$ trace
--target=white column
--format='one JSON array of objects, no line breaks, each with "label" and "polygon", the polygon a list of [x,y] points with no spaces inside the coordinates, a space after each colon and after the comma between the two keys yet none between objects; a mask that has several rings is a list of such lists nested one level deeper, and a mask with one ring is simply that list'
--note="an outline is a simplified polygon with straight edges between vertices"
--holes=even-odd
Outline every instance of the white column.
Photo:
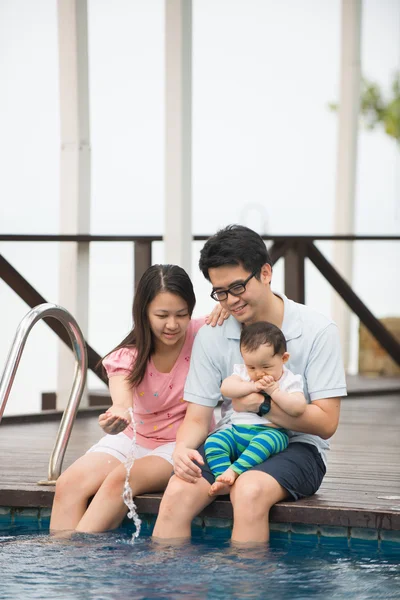
[{"label": "white column", "polygon": [[192,229],[191,209],[192,183],[191,165],[192,157],[191,143],[192,97],[192,0],[166,0],[165,7],[165,77],[166,81],[165,96],[166,136],[165,159],[165,262],[179,264],[190,274],[191,268],[191,251]]},{"label": "white column", "polygon": [[[361,0],[342,0],[341,37],[341,66],[339,112],[336,188],[335,223],[335,234],[354,234],[354,217],[357,152],[357,143],[360,95],[361,61]],[[350,321],[351,313],[343,301],[334,292],[333,303],[333,315],[340,332],[344,362],[347,369],[349,361],[350,337]],[[351,286],[352,281],[353,259],[353,242],[335,242],[334,247],[334,263],[337,269]]]},{"label": "white column", "polygon": [[[87,234],[90,230],[90,138],[89,115],[88,64],[87,0],[58,0],[59,64],[61,134],[60,173],[60,234]],[[73,314],[86,338],[88,333],[89,258],[89,244],[61,243],[60,248],[60,264],[59,303]],[[60,341],[58,357],[57,409],[64,409],[72,387],[74,358],[72,352]],[[87,394],[83,395],[81,406],[87,406]]]}]

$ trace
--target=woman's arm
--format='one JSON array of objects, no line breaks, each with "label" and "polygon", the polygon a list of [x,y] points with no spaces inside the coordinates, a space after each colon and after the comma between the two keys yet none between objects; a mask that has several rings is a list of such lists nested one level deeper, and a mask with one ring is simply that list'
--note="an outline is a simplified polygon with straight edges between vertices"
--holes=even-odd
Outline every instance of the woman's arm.
[{"label": "woman's arm", "polygon": [[112,401],[112,406],[104,413],[99,416],[99,425],[106,433],[114,435],[124,431],[130,422],[130,417],[128,409],[133,407],[133,394],[131,386],[124,375],[116,375],[109,378],[109,388]]}]

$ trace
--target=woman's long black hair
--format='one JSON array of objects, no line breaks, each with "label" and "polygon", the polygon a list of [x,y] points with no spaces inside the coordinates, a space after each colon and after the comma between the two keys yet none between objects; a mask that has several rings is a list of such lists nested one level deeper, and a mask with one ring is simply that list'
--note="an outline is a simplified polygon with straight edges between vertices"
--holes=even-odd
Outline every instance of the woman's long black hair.
[{"label": "woman's long black hair", "polygon": [[189,316],[191,317],[196,301],[192,283],[184,268],[174,265],[164,265],[158,264],[152,266],[145,271],[138,284],[134,298],[132,311],[133,319],[133,327],[131,331],[114,350],[107,354],[124,347],[135,347],[137,354],[131,372],[127,379],[133,387],[139,385],[144,377],[148,362],[154,350],[154,341],[148,315],[148,306],[160,292],[167,292],[177,295],[187,303]]}]

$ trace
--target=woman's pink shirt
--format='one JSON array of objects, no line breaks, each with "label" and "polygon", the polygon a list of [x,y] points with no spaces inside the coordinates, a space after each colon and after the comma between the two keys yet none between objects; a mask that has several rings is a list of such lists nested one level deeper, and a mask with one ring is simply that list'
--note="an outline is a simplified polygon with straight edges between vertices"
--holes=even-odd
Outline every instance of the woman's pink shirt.
[{"label": "woman's pink shirt", "polygon": [[[138,444],[150,449],[154,449],[160,445],[175,441],[177,431],[183,420],[186,410],[186,403],[183,398],[184,385],[189,370],[192,348],[195,336],[200,328],[205,322],[205,317],[190,320],[186,335],[185,342],[177,359],[170,373],[160,373],[155,367],[151,358],[148,364],[144,378],[140,384],[132,390],[134,417],[136,424],[136,440]],[[103,360],[103,365],[109,378],[118,375],[129,375],[136,356],[136,349],[127,347],[114,351]],[[128,437],[133,438],[133,429],[130,425],[124,432]]]}]

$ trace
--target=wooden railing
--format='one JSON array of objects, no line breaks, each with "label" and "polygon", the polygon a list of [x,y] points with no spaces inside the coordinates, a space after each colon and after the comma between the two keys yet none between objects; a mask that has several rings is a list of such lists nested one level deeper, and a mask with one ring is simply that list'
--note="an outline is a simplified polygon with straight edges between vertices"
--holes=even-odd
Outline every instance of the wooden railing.
[{"label": "wooden railing", "polygon": [[[264,241],[272,241],[269,252],[274,265],[281,257],[285,259],[285,273],[284,278],[286,295],[297,302],[305,303],[305,261],[307,257],[336,291],[395,362],[400,366],[400,345],[394,337],[373,314],[315,245],[317,241],[340,241],[345,242],[368,241],[400,241],[400,236],[263,236]],[[133,244],[135,287],[144,272],[152,263],[152,243],[162,241],[162,236],[123,236],[101,235],[4,235],[0,236],[0,242],[83,242],[87,243],[102,242],[128,242]],[[0,277],[31,307],[47,301],[29,283],[4,257],[0,254]],[[103,377],[95,367],[101,358],[88,343],[88,366],[98,377]],[[64,331],[56,322],[49,320],[48,324],[63,341],[69,345],[69,340]],[[206,241],[209,236],[193,236],[194,241]]]}]

